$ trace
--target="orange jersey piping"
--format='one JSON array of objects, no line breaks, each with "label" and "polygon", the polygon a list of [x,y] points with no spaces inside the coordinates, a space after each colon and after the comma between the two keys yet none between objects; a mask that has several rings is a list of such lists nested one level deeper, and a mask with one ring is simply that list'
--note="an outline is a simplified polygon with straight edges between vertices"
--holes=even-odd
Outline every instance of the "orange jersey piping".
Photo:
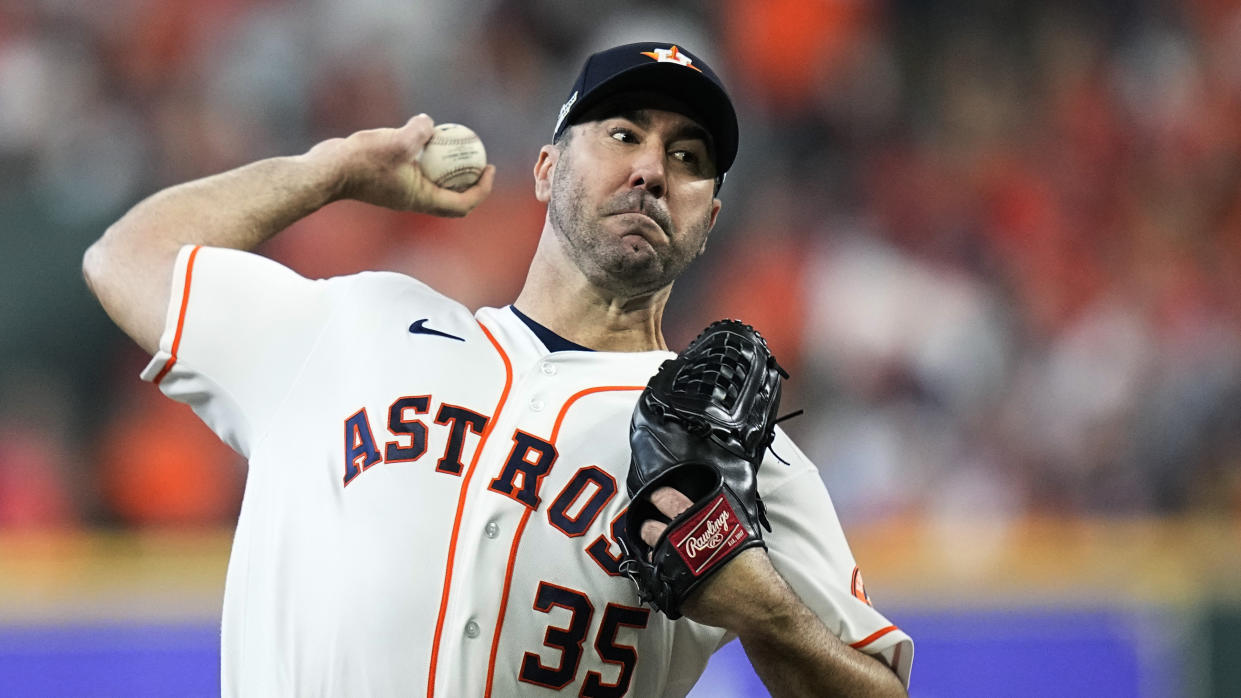
[{"label": "orange jersey piping", "polygon": [[154,378],[153,383],[158,386],[177,361],[177,356],[183,332],[191,286],[192,272],[196,257],[202,246],[195,245],[192,250],[187,262],[182,296],[174,338],[170,352],[170,358]]},{"label": "orange jersey piping", "polygon": [[513,374],[511,361],[489,330],[480,321],[479,326],[495,348],[504,363],[506,376],[503,390],[490,420],[482,435],[470,464],[462,480],[459,498],[453,525],[444,576],[444,580],[431,654],[428,679],[427,697],[432,698],[434,694],[438,655],[451,585],[455,554],[464,508],[468,495],[470,481],[489,437],[492,432],[507,399],[512,383]]},{"label": "orange jersey piping", "polygon": [[850,645],[854,649],[860,649],[872,643],[881,637],[893,631],[899,630],[896,625],[889,625]]}]

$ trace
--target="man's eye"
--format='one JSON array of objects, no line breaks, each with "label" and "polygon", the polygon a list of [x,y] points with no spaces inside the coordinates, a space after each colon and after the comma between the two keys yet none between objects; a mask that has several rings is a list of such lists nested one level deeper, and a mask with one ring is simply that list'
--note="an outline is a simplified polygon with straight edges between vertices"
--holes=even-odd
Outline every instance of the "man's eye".
[{"label": "man's eye", "polygon": [[698,151],[681,149],[673,151],[672,157],[675,161],[679,162],[686,171],[696,175],[701,174],[704,168],[704,158]]},{"label": "man's eye", "polygon": [[611,131],[610,136],[617,141],[629,143],[636,142],[636,138],[632,132],[627,129],[617,128]]}]

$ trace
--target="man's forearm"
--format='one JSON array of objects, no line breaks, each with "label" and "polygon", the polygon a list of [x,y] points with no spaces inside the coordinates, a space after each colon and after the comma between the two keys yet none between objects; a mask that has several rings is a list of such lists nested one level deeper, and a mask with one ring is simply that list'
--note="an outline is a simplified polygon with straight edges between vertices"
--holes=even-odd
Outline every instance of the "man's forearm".
[{"label": "man's forearm", "polygon": [[877,659],[850,647],[830,632],[817,615],[805,605],[774,567],[766,553],[757,548],[743,552],[704,584],[700,592],[685,603],[686,615],[706,624],[730,629],[737,634],[756,672],[772,695],[778,698],[839,696],[858,697],[907,696],[902,682],[892,670]]},{"label": "man's forearm", "polygon": [[102,242],[136,243],[143,246],[162,245],[177,248],[187,243],[246,250],[253,249],[280,231],[331,201],[339,187],[337,174],[329,168],[303,155],[262,160],[223,173],[168,188],[148,198],[133,208],[107,231]]},{"label": "man's forearm", "polygon": [[877,659],[850,647],[834,636],[806,606],[794,597],[767,620],[740,636],[740,640],[758,675],[773,696],[780,698],[791,696],[821,697],[830,696],[866,697],[875,696],[908,696],[902,683],[893,671]]}]

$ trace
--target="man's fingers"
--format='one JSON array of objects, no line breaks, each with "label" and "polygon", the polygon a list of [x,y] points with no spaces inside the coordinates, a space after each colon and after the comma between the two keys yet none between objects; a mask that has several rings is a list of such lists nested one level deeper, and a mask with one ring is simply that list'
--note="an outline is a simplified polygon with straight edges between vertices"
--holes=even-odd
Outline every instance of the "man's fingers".
[{"label": "man's fingers", "polygon": [[432,206],[432,214],[443,216],[463,216],[476,207],[489,196],[494,185],[495,175],[495,165],[487,165],[484,169],[479,181],[464,191],[458,192],[436,186],[426,181]]},{"label": "man's fingers", "polygon": [[399,130],[409,134],[418,145],[419,152],[433,136],[435,122],[426,113],[420,113],[410,118]]},{"label": "man's fingers", "polygon": [[478,181],[468,189],[462,193],[468,196],[476,196],[478,204],[491,193],[494,184],[496,173],[496,169],[494,165],[486,165]]},{"label": "man's fingers", "polygon": [[649,547],[654,547],[665,529],[667,528],[666,524],[653,520],[648,520],[643,523],[641,530],[641,538]]},{"label": "man's fingers", "polygon": [[694,503],[678,490],[666,486],[656,489],[651,495],[651,501],[661,513],[673,519],[691,506]]},{"label": "man's fingers", "polygon": [[[651,495],[650,500],[659,511],[670,519],[674,518],[692,506],[693,502],[678,490],[664,486],[656,489]],[[646,544],[653,547],[657,542],[667,527],[664,523],[653,520],[647,520],[641,526],[641,537]]]}]

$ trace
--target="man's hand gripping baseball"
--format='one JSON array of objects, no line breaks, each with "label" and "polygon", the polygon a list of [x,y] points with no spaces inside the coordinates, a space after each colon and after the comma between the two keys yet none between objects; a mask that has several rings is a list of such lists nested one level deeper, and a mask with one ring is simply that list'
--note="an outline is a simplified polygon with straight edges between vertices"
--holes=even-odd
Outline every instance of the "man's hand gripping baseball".
[{"label": "man's hand gripping baseball", "polygon": [[491,192],[495,174],[494,165],[487,165],[478,183],[464,191],[458,192],[436,186],[424,175],[417,162],[419,156],[433,135],[434,123],[427,114],[419,114],[399,128],[384,128],[359,131],[345,138],[330,139],[315,146],[304,157],[310,163],[333,170],[338,187],[335,198],[356,200],[397,210],[413,211],[446,217],[464,216],[483,201]]}]

